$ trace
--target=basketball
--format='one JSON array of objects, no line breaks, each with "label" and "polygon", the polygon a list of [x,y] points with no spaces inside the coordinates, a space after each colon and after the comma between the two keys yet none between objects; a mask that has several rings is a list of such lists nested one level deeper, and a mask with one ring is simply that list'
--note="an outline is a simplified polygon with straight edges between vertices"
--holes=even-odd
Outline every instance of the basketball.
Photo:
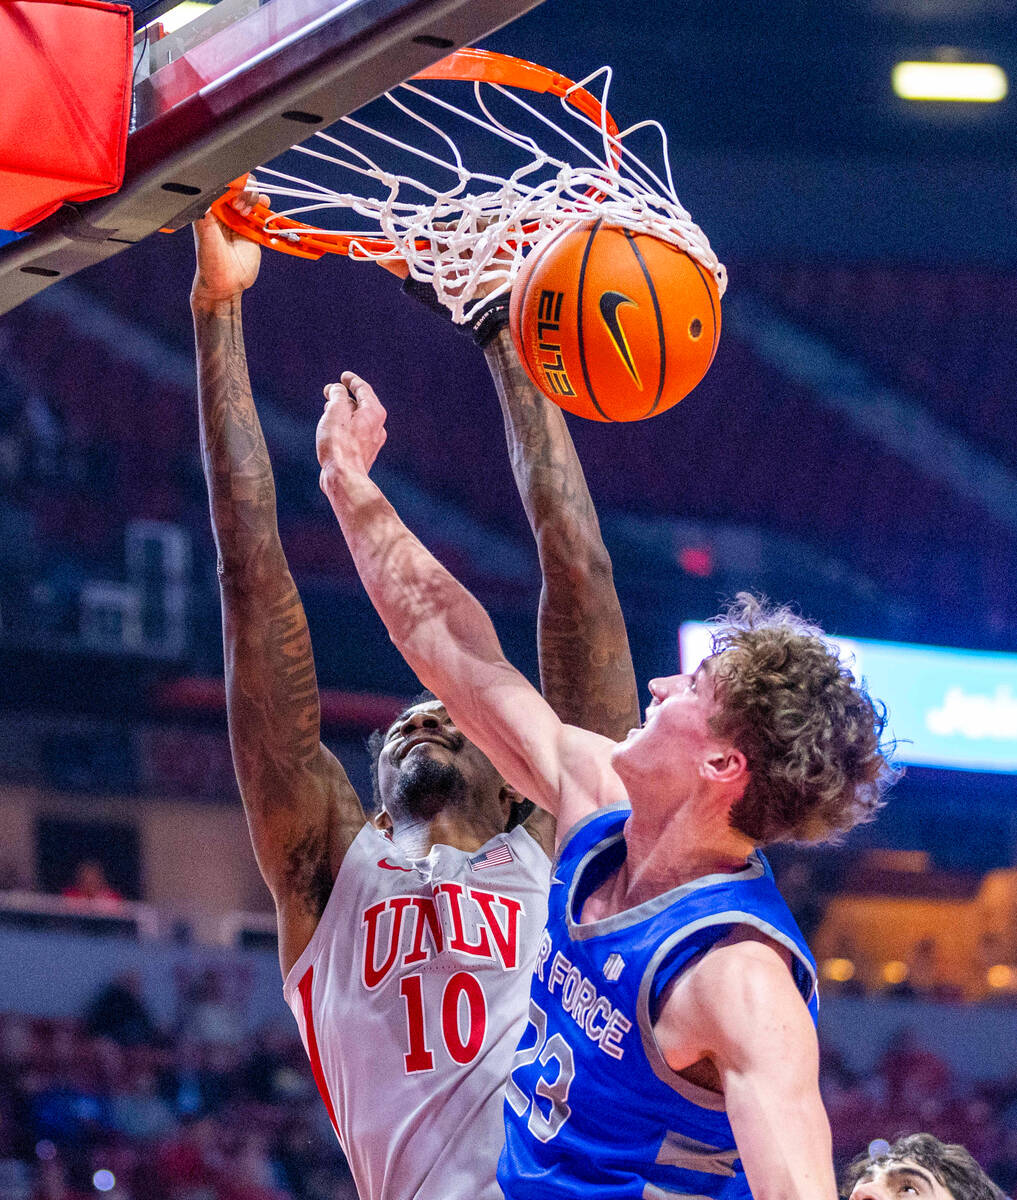
[{"label": "basketball", "polygon": [[721,325],[719,293],[713,275],[678,247],[653,236],[596,222],[567,227],[527,257],[513,286],[510,311],[510,329],[522,363],[534,384],[560,407],[579,416],[600,421],[636,421],[664,412],[682,400],[702,380],[715,355]]}]

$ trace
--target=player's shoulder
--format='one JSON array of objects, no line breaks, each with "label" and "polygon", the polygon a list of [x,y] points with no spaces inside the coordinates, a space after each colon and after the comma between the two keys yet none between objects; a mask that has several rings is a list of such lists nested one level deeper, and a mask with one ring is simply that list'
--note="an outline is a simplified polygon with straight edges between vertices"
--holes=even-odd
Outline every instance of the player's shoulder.
[{"label": "player's shoulder", "polygon": [[746,987],[765,987],[774,983],[791,983],[790,974],[792,955],[787,947],[776,942],[765,933],[747,925],[738,925],[727,935],[712,946],[695,965],[691,977],[699,979],[699,987],[707,988],[714,984],[730,984],[742,979]]},{"label": "player's shoulder", "polygon": [[613,755],[619,743],[600,734],[570,726],[564,726],[560,762],[561,773],[558,784],[557,827],[557,854],[561,854],[564,845],[580,825],[600,811],[629,803],[626,790],[613,765]]},{"label": "player's shoulder", "polygon": [[[510,861],[500,865],[509,872],[536,882],[545,892],[550,868],[550,853],[548,846],[553,846],[555,824],[553,817],[536,808],[526,820],[504,833],[499,835],[483,848],[483,857],[493,850],[496,855],[504,855],[507,848]],[[476,856],[468,856],[466,860],[471,869],[475,870]]]},{"label": "player's shoulder", "polygon": [[744,1047],[755,1037],[772,1040],[777,1027],[812,1030],[811,1017],[791,972],[791,957],[787,949],[754,930],[739,928],[704,954],[673,982],[666,992],[656,1030],[667,1057],[691,1060],[699,1056],[729,1055],[732,1047]]},{"label": "player's shoulder", "polygon": [[[687,1010],[694,1019],[723,1024],[728,1019],[763,1010],[777,999],[790,996],[802,1000],[791,973],[792,957],[788,949],[751,927],[739,926],[695,961],[676,983],[666,1003],[673,1000]],[[724,1005],[717,1005],[717,996],[724,996]]]},{"label": "player's shoulder", "polygon": [[336,876],[336,888],[341,891],[348,888],[358,880],[368,877],[385,879],[393,874],[403,874],[412,871],[412,864],[387,835],[369,821],[365,821],[352,839],[343,857]]},{"label": "player's shoulder", "polygon": [[557,822],[553,815],[536,806],[528,817],[517,828],[521,829],[536,845],[548,860],[552,859],[554,855]]},{"label": "player's shoulder", "polygon": [[610,804],[594,807],[583,813],[566,829],[559,823],[558,829],[557,860],[564,863],[571,858],[584,857],[588,850],[610,837],[620,835],[631,813],[631,806],[627,798]]}]

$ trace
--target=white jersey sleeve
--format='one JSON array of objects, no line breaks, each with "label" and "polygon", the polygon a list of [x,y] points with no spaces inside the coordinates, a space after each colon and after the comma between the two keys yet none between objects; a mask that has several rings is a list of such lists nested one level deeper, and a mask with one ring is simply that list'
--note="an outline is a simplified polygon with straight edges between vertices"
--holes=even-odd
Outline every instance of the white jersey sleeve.
[{"label": "white jersey sleeve", "polygon": [[368,824],[346,854],[323,915],[309,943],[286,977],[283,993],[295,1017],[319,1088],[363,1200],[501,1200],[495,1172],[504,1140],[503,1094],[513,1055],[526,1024],[530,979],[547,912],[550,862],[522,827],[495,837],[474,854],[437,844],[425,860],[407,860],[386,836]]}]

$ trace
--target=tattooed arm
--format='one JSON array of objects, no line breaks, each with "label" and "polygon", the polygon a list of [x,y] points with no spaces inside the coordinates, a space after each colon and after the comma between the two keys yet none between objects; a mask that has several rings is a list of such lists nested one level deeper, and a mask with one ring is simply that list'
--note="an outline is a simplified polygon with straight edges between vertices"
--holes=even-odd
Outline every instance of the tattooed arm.
[{"label": "tattooed arm", "polygon": [[[640,723],[636,685],[623,617],[614,586],[611,562],[602,540],[596,513],[561,409],[536,390],[518,360],[508,328],[503,329],[484,350],[501,402],[511,462],[518,489],[537,544],[542,576],[538,624],[538,645],[542,693],[562,721],[619,740]],[[527,821],[527,828],[550,853],[554,843],[554,820],[539,808]]]},{"label": "tattooed arm", "polygon": [[208,490],[221,593],[229,730],[235,769],[258,864],[275,900],[279,929],[280,963],[284,976],[306,946],[320,918],[344,854],[366,819],[362,807],[337,759],[321,744],[319,697],[306,617],[279,540],[273,476],[248,377],[241,322],[241,295],[258,274],[260,247],[234,236],[209,214],[195,224],[197,267],[191,298],[197,348],[201,451]]}]

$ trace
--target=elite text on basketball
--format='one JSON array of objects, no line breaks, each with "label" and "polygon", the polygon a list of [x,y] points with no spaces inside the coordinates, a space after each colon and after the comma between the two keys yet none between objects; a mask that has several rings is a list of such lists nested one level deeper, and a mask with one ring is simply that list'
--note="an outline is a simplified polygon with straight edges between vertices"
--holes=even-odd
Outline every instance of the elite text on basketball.
[{"label": "elite text on basketball", "polygon": [[553,395],[574,396],[575,391],[569,379],[562,355],[560,337],[555,336],[560,329],[560,316],[564,295],[560,292],[545,290],[540,293],[537,328],[538,350],[541,356],[539,363]]}]

